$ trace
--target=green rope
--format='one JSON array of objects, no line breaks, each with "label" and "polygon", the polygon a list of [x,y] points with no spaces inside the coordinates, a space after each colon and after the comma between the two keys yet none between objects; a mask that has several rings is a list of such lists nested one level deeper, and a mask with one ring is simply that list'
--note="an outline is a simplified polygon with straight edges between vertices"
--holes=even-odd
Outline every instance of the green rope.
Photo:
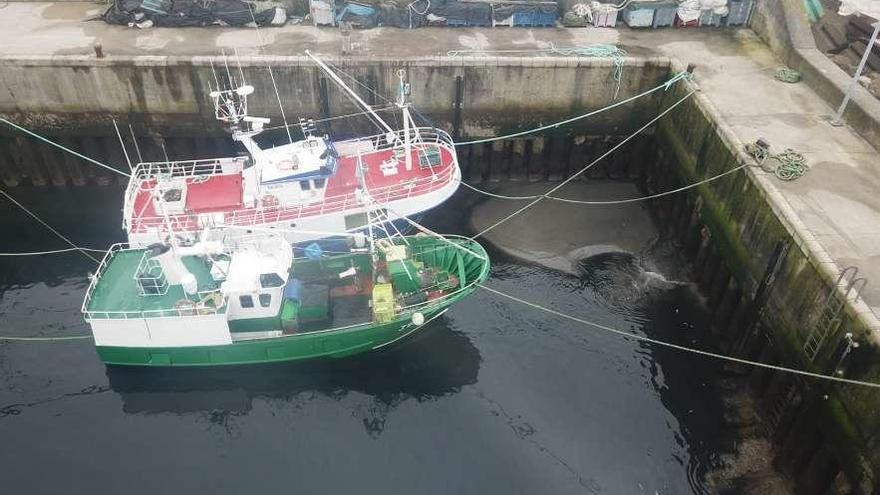
[{"label": "green rope", "polygon": [[775,78],[780,81],[790,83],[795,83],[799,82],[802,78],[802,74],[798,71],[787,67],[778,67],[775,73]]},{"label": "green rope", "polygon": [[[759,140],[758,142],[746,145],[745,151],[754,158],[758,165],[765,171],[773,174],[781,180],[788,181],[794,180],[802,176],[806,173],[808,167],[805,156],[789,148],[778,154],[771,153],[767,144]],[[771,160],[777,162],[775,166],[770,164]]]}]

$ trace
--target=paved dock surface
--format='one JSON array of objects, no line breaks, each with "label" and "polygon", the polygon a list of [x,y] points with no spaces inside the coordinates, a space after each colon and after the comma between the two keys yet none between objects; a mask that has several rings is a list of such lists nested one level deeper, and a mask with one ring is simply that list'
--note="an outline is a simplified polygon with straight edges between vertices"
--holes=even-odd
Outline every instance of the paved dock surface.
[{"label": "paved dock surface", "polygon": [[[795,227],[820,262],[836,263],[838,267],[857,266],[869,282],[862,296],[876,316],[880,312],[880,154],[849,127],[830,127],[826,118],[835,110],[805,84],[785,84],[772,77],[778,63],[769,50],[751,30],[688,29],[636,30],[624,29],[533,29],[511,28],[477,29],[425,28],[412,31],[390,28],[356,31],[351,37],[359,56],[445,56],[449,51],[474,49],[518,50],[599,43],[615,43],[635,55],[663,55],[698,64],[697,81],[703,93],[719,111],[722,120],[744,143],[765,137],[777,151],[789,147],[805,154],[812,168],[803,178],[784,183],[769,176],[762,180],[781,210],[790,212],[788,223]],[[297,55],[309,48],[328,55],[338,55],[343,42],[335,29],[300,26],[255,29],[239,28],[159,28],[143,30],[108,25],[99,20],[87,21],[102,12],[100,3],[9,3],[0,13],[1,57],[72,55],[93,55],[93,44],[100,43],[108,56],[180,56],[217,55],[222,49],[236,49],[245,54]]]}]

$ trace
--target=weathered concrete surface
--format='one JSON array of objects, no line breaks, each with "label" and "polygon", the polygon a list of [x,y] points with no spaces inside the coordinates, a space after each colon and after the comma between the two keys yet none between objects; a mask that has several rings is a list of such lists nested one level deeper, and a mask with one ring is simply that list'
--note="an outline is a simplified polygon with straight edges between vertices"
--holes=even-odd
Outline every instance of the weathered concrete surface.
[{"label": "weathered concrete surface", "polygon": [[[801,0],[757,0],[751,22],[751,26],[785,64],[802,72],[805,82],[819,95],[837,106],[848,89],[852,76],[839,68],[823,53],[818,50]],[[851,100],[844,114],[845,120],[876,148],[880,146],[880,101],[866,89],[858,85],[854,89]]]},{"label": "weathered concrete surface", "polygon": [[[544,48],[552,41],[558,45],[616,43],[639,55],[667,56],[698,64],[697,81],[707,102],[717,111],[718,124],[731,130],[739,144],[765,136],[777,150],[789,147],[805,153],[813,166],[807,176],[791,183],[783,183],[757,170],[754,175],[795,237],[830,274],[847,265],[857,265],[870,282],[863,298],[877,314],[880,310],[880,200],[879,154],[851,128],[832,128],[824,120],[834,109],[806,84],[787,85],[774,80],[771,72],[779,64],[767,46],[748,30],[725,31],[711,30],[546,29],[421,29],[415,32],[386,28],[354,33],[359,57],[401,57],[449,63],[458,62],[433,58],[453,50],[480,48],[514,50]],[[246,54],[257,54],[259,43],[255,30],[225,28],[136,30],[80,20],[99,13],[95,4],[10,3],[0,20],[4,43],[0,44],[0,60],[45,58],[62,64],[66,59],[93,60],[92,45],[100,42],[109,56],[139,55],[134,60],[173,60],[168,56],[190,58],[194,55],[216,55],[219,50],[236,48]],[[334,30],[298,26],[260,30],[267,55],[296,55],[308,47],[324,54],[338,54],[341,43]],[[464,63],[479,65],[479,57]],[[874,316],[872,328],[880,328]]]}]

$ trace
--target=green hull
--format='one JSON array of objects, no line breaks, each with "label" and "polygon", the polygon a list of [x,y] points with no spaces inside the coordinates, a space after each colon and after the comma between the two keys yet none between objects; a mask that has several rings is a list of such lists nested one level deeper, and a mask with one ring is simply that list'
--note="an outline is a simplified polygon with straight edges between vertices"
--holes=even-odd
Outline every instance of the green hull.
[{"label": "green hull", "polygon": [[[142,347],[96,346],[97,352],[104,363],[113,365],[169,367],[234,365],[296,361],[323,357],[340,358],[373,350],[391,344],[416,332],[428,322],[439,316],[451,305],[468,296],[488,277],[490,266],[485,250],[477,243],[468,239],[455,240],[466,249],[462,250],[433,239],[421,237],[410,239],[410,247],[418,258],[430,265],[444,267],[461,279],[461,288],[443,298],[398,313],[394,319],[386,323],[371,322],[348,326],[259,339],[237,341],[230,344],[180,347]],[[280,322],[277,318],[262,319],[257,326],[246,331],[277,330]],[[413,311],[421,313],[424,319],[421,325],[412,323]],[[331,264],[331,259],[314,265],[326,267]],[[305,264],[299,273],[306,276],[309,265]]]},{"label": "green hull", "polygon": [[[144,366],[206,366],[250,364],[295,361],[324,357],[341,358],[373,350],[385,346],[409,336],[426,325],[416,326],[408,319],[399,319],[383,325],[367,324],[340,330],[331,330],[266,339],[243,341],[225,345],[177,348],[95,347],[104,364]],[[442,313],[448,304],[424,313],[426,322]]]}]

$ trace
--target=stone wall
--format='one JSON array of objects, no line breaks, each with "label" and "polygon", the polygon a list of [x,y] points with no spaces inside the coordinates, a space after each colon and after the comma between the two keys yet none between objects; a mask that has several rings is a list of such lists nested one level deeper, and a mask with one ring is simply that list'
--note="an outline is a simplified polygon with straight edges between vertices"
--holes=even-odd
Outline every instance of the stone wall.
[{"label": "stone wall", "polygon": [[[107,133],[109,118],[140,123],[158,132],[174,129],[179,132],[220,132],[208,94],[215,85],[215,71],[221,81],[226,71],[222,58],[197,57],[184,59],[165,57],[104,58],[85,57],[50,57],[0,60],[0,115],[30,127],[62,133]],[[396,97],[398,82],[397,71],[404,70],[412,87],[413,102],[420,111],[448,129],[452,124],[457,80],[462,80],[461,129],[462,135],[490,135],[499,131],[542,122],[608,105],[613,101],[617,85],[613,77],[614,67],[610,60],[561,58],[522,59],[516,58],[431,57],[426,59],[396,60],[327,60],[358,81],[343,77],[369,102],[383,107]],[[324,116],[322,87],[326,87],[326,98],[330,116],[359,112],[359,108],[306,57],[243,57],[240,61],[246,82],[258,88],[249,101],[252,115],[265,115],[280,123],[278,103],[266,63],[272,64],[275,81],[289,121],[299,118]],[[662,82],[669,67],[666,59],[628,59],[620,83],[620,100]],[[641,101],[583,122],[581,127],[597,131],[612,130],[643,112],[649,102]],[[229,59],[230,72],[238,78],[238,60]]]},{"label": "stone wall", "polygon": [[[713,322],[727,353],[757,361],[825,374],[841,372],[843,377],[880,382],[880,349],[864,317],[865,305],[844,292],[849,276],[838,286],[839,268],[829,269],[828,261],[816,248],[800,239],[797,227],[774,195],[773,176],[750,166],[719,180],[655,202],[655,211],[683,242],[685,255],[692,259],[697,280],[714,313]],[[876,447],[880,421],[875,412],[880,405],[877,389],[826,382],[774,371],[745,367],[763,407],[765,425],[777,444],[776,464],[794,478],[797,493],[877,493],[880,453]],[[742,153],[742,143],[715,118],[716,113],[707,99],[698,94],[661,121],[658,132],[660,164],[645,178],[650,191],[663,191],[699,181],[752,161]],[[842,359],[846,332],[852,333],[860,346]],[[686,88],[680,87],[666,97],[672,101]]]}]

